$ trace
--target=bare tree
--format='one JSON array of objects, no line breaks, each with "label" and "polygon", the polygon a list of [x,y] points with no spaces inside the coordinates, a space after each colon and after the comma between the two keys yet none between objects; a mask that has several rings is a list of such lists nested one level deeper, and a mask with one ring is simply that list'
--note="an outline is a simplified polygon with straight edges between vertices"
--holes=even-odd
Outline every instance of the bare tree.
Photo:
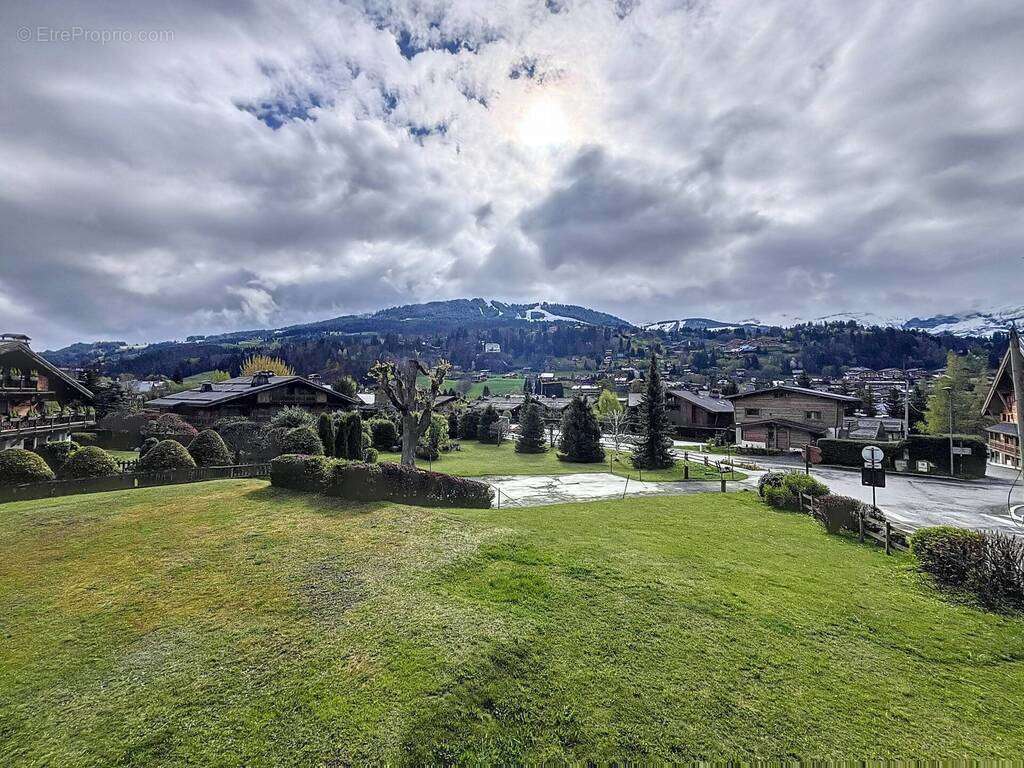
[{"label": "bare tree", "polygon": [[[415,451],[420,437],[430,425],[433,405],[443,382],[451,369],[451,364],[444,360],[439,361],[431,373],[419,360],[411,358],[402,363],[377,362],[370,371],[370,375],[377,381],[380,389],[399,413],[402,421],[402,449],[401,464],[415,467]],[[416,382],[419,374],[429,377],[429,391],[419,391]]]},{"label": "bare tree", "polygon": [[609,411],[601,420],[605,430],[605,434],[611,439],[614,449],[618,454],[624,442],[628,446],[631,442],[628,436],[628,428],[630,424],[630,419],[626,410]]}]

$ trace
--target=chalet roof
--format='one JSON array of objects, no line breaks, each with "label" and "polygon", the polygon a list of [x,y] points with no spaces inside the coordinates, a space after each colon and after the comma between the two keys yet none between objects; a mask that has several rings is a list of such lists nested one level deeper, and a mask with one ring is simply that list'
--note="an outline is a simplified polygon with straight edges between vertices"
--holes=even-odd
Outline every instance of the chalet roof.
[{"label": "chalet roof", "polygon": [[779,426],[784,426],[791,429],[798,429],[812,434],[823,435],[827,434],[827,430],[824,426],[820,426],[802,422],[779,418],[770,418],[745,422],[739,425],[743,429],[752,426],[774,425]]},{"label": "chalet roof", "polygon": [[986,426],[986,431],[1013,436],[1017,436],[1017,425],[1011,422],[1000,422],[987,427]]},{"label": "chalet roof", "polygon": [[[20,352],[28,356],[38,368],[45,369],[48,373],[56,376],[68,385],[90,400],[93,398],[93,393],[74,378],[58,368],[32,350],[26,342],[16,338],[7,338],[0,342],[0,355],[16,352]],[[15,336],[10,334],[7,336]]]},{"label": "chalet roof", "polygon": [[700,395],[689,390],[681,389],[669,389],[667,394],[687,401],[698,407],[710,412],[717,413],[734,413],[734,407],[732,403],[725,400],[708,397]]},{"label": "chalet roof", "polygon": [[[989,415],[992,402],[1003,383],[1005,379],[1011,392],[1012,390],[1012,382],[1010,382],[1010,349],[1008,348],[1002,359],[995,375],[981,412]],[[1022,353],[1024,353],[1024,338],[1018,338]]]},{"label": "chalet roof", "polygon": [[271,376],[266,384],[252,386],[252,377],[237,377],[188,390],[163,396],[147,402],[147,406],[167,408],[177,406],[200,408],[218,405],[252,394],[275,389],[282,386],[297,382],[319,391],[327,393],[329,400],[342,401],[352,405],[360,405],[362,401],[344,394],[300,376]]},{"label": "chalet roof", "polygon": [[734,400],[751,396],[769,393],[777,391],[786,391],[798,394],[803,394],[850,403],[859,403],[861,399],[855,396],[841,394],[825,391],[786,385],[780,385],[727,396],[725,399]]}]

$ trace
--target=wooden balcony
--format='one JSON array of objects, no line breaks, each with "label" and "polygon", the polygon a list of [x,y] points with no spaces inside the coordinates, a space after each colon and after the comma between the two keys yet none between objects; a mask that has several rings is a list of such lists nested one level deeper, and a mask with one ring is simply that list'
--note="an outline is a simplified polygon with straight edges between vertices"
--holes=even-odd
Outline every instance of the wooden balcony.
[{"label": "wooden balcony", "polygon": [[87,429],[95,426],[95,418],[83,413],[66,416],[56,416],[52,417],[38,416],[20,418],[0,417],[0,436],[10,436],[44,434],[49,432]]}]

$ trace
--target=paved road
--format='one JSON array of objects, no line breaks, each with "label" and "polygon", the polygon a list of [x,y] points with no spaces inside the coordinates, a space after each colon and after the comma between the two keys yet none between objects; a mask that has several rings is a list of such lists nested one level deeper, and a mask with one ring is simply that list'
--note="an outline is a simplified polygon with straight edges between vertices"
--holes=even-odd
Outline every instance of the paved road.
[{"label": "paved road", "polygon": [[[980,480],[965,481],[887,474],[886,487],[877,489],[877,504],[892,521],[910,529],[935,525],[948,525],[976,529],[997,529],[1024,535],[1024,529],[1013,521],[1008,514],[1007,499],[1016,475],[1000,468],[989,467],[990,476]],[[871,489],[861,485],[859,470],[813,467],[810,473],[826,484],[833,492],[871,502]],[[751,461],[766,469],[803,471],[803,461],[790,457],[743,457],[743,461]],[[1024,504],[1024,480],[1013,488],[1011,505]],[[751,479],[745,482],[755,485],[761,473],[749,472]],[[717,461],[724,457],[714,456]]]},{"label": "paved road", "polygon": [[[493,506],[511,507],[530,506],[595,500],[621,497],[625,491],[626,496],[649,495],[680,495],[690,493],[720,491],[720,483],[716,481],[664,482],[640,482],[634,478],[627,483],[625,478],[609,473],[577,473],[564,475],[518,476],[489,476],[477,478],[488,483],[501,492],[500,500],[496,496]],[[735,490],[737,483],[729,483],[730,490]]]}]

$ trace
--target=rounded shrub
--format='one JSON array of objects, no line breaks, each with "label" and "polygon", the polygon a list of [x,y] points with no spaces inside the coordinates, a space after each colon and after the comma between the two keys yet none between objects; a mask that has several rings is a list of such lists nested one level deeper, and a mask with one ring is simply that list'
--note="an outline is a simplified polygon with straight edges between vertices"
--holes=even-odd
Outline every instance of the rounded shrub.
[{"label": "rounded shrub", "polygon": [[98,445],[98,436],[92,432],[76,432],[70,434],[71,440],[81,446]]},{"label": "rounded shrub", "polygon": [[232,464],[231,455],[224,441],[218,433],[210,428],[199,433],[189,446],[188,451],[197,465],[205,467],[212,466],[226,466]]},{"label": "rounded shrub", "polygon": [[770,471],[761,476],[758,481],[758,493],[761,498],[766,498],[766,489],[770,487],[780,488],[786,473],[782,472]]},{"label": "rounded shrub", "polygon": [[324,447],[314,428],[307,426],[300,426],[288,431],[281,445],[281,453],[286,454],[317,455],[324,455]]},{"label": "rounded shrub", "polygon": [[0,451],[0,485],[14,485],[52,480],[56,477],[54,473],[40,455],[24,449],[13,448]]},{"label": "rounded shrub", "polygon": [[119,467],[113,458],[103,449],[96,446],[86,446],[73,453],[69,458],[60,468],[58,472],[61,479],[83,479],[110,476],[119,474]]},{"label": "rounded shrub", "polygon": [[196,464],[186,448],[178,440],[169,439],[161,441],[144,456],[140,459],[137,467],[139,472],[151,472],[195,468]]},{"label": "rounded shrub", "polygon": [[141,429],[142,435],[149,437],[156,437],[161,440],[172,439],[186,445],[198,434],[196,428],[187,422],[179,415],[172,413],[166,413],[146,423]]},{"label": "rounded shrub", "polygon": [[46,444],[37,448],[36,451],[44,460],[51,469],[56,472],[68,459],[72,454],[81,447],[73,441],[60,441]]},{"label": "rounded shrub", "polygon": [[363,459],[364,463],[372,464],[377,463],[379,457],[379,453],[377,449],[373,447],[369,447],[364,450],[364,455]]},{"label": "rounded shrub", "polygon": [[141,458],[145,455],[160,442],[158,438],[154,437],[150,437],[145,439],[139,449],[139,457]]},{"label": "rounded shrub", "polygon": [[389,419],[379,418],[369,421],[369,425],[372,438],[373,447],[380,451],[390,451],[398,442],[398,431],[394,422]]}]

